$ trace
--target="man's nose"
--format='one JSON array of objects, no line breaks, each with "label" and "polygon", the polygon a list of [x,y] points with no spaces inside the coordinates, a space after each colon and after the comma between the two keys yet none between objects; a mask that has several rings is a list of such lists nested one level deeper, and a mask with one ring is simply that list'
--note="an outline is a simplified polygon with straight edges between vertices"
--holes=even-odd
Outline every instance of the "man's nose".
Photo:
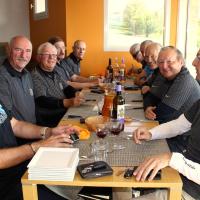
[{"label": "man's nose", "polygon": [[25,50],[21,50],[21,54],[20,52],[21,57],[23,57],[23,59],[26,55],[26,51]]}]

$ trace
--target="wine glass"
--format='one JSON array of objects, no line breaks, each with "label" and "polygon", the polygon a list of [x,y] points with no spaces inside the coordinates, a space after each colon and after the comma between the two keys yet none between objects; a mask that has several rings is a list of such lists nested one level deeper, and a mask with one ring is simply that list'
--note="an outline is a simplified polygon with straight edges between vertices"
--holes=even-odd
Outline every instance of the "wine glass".
[{"label": "wine glass", "polygon": [[109,128],[108,128],[106,123],[101,123],[103,124],[97,124],[96,127],[96,133],[97,137],[101,138],[99,139],[101,140],[106,137],[106,136],[109,132]]},{"label": "wine glass", "polygon": [[[124,128],[124,124],[119,121],[120,120],[115,119],[111,119],[109,125],[110,132],[113,136],[114,137],[118,136],[123,129]],[[113,149],[122,149],[122,145],[119,144],[119,140],[114,140],[113,147]]]}]

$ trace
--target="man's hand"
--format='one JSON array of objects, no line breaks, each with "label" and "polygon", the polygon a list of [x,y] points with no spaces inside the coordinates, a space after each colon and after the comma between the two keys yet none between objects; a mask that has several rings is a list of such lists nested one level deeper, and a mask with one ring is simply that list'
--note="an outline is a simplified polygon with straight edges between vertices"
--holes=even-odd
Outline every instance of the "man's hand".
[{"label": "man's hand", "polygon": [[156,119],[156,115],[154,111],[156,109],[155,105],[154,107],[152,106],[150,106],[146,108],[145,112],[145,116],[147,119],[154,120]]},{"label": "man's hand", "polygon": [[78,106],[85,101],[84,94],[81,92],[76,92],[75,97],[73,101],[73,105],[76,106]]},{"label": "man's hand", "polygon": [[133,134],[133,140],[136,142],[134,143],[141,144],[141,140],[150,140],[152,137],[151,133],[145,128],[141,127],[141,128],[136,129],[134,133]]},{"label": "man's hand", "polygon": [[171,153],[165,153],[156,156],[152,156],[146,159],[145,160],[144,162],[140,164],[136,170],[134,172],[134,176],[135,176],[137,181],[145,181],[148,174],[152,171],[152,172],[148,180],[150,181],[153,180],[153,179],[159,170],[168,166],[172,155]]},{"label": "man's hand", "polygon": [[33,147],[34,151],[36,151],[41,147],[64,147],[62,148],[67,147],[71,147],[71,144],[74,142],[71,140],[69,135],[64,133],[64,134],[57,135],[53,135],[46,139],[38,141],[39,142],[34,142],[30,145]]},{"label": "man's hand", "polygon": [[148,86],[143,86],[141,90],[141,93],[144,94],[145,94],[150,91],[150,87]]},{"label": "man's hand", "polygon": [[65,126],[60,126],[53,128],[49,128],[49,134],[48,134],[49,136],[53,135],[57,135],[64,134],[69,135],[74,132],[78,133],[78,130],[74,127],[72,125],[69,125]]}]

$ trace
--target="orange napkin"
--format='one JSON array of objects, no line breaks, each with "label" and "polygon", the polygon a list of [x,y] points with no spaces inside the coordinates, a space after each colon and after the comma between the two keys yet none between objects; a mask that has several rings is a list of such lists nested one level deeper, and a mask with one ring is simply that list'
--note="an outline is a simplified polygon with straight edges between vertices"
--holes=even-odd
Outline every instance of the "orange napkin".
[{"label": "orange napkin", "polygon": [[86,140],[90,138],[90,133],[91,135],[90,131],[89,131],[86,129],[78,126],[74,126],[79,132],[79,139],[82,140]]}]

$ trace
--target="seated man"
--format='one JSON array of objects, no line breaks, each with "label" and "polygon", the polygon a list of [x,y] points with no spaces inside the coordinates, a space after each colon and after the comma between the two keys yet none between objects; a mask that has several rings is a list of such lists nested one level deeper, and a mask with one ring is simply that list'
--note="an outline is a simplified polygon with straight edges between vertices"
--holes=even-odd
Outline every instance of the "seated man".
[{"label": "seated man", "polygon": [[194,66],[196,70],[196,79],[199,84],[200,84],[200,48],[199,51],[198,51],[196,56],[192,63],[193,67]]},{"label": "seated man", "polygon": [[[65,126],[61,126],[56,128],[52,128],[41,127],[25,122],[17,120],[11,115],[9,111],[5,108],[0,101],[0,114],[1,118],[0,129],[0,174],[0,199],[5,200],[23,200],[21,182],[21,178],[27,169],[27,165],[29,161],[40,147],[66,147],[73,142],[69,138],[69,134],[74,131],[73,127]],[[54,200],[64,200],[63,198],[58,196],[43,186],[38,186],[38,192],[39,200],[45,200],[43,199]],[[37,141],[35,142],[22,145],[18,145],[16,138],[16,136],[22,138],[29,139],[37,139]]]},{"label": "seated man", "polygon": [[[198,100],[192,107],[178,118],[172,121],[165,123],[154,128],[149,130],[149,131],[145,128],[138,128],[135,132],[133,136],[134,140],[137,144],[140,144],[142,140],[148,141],[149,140],[169,138],[186,133],[190,135],[189,141],[186,149],[184,153],[177,153],[175,152],[162,154],[148,158],[142,163],[139,166],[134,173],[137,181],[144,181],[151,170],[153,170],[149,180],[152,180],[158,170],[168,166],[172,167],[180,173],[183,183],[183,191],[182,195],[184,200],[195,200],[199,199],[200,189],[200,156],[199,158],[200,147],[199,143],[200,139],[199,129],[200,123],[200,100]],[[141,196],[138,200],[152,199],[157,200],[167,199],[167,192],[164,193],[161,191],[150,195],[150,197],[146,196]],[[161,197],[156,197],[158,195]]]},{"label": "seated man", "polygon": [[57,49],[51,44],[47,42],[40,45],[37,52],[37,59],[39,63],[37,67],[31,73],[33,81],[34,87],[35,103],[36,101],[37,113],[38,121],[42,123],[44,120],[49,122],[48,126],[54,126],[58,123],[65,113],[68,107],[80,105],[80,103],[84,100],[82,94],[71,87],[67,85],[66,81],[62,78],[55,68],[57,60]]},{"label": "seated man", "polygon": [[[139,63],[141,63],[143,60],[144,59],[140,51],[140,44],[138,43],[133,44],[130,48],[129,51],[129,52],[133,58],[133,59]],[[142,69],[134,66],[134,65],[128,70],[127,75],[136,74],[140,73]]]},{"label": "seated man", "polygon": [[30,41],[26,37],[22,36],[16,36],[11,39],[9,44],[8,51],[8,59],[6,59],[0,68],[0,98],[5,106],[12,114],[16,119],[25,121],[33,123],[36,123],[35,108],[32,79],[30,74],[25,68],[29,62],[31,58],[32,52],[32,45]]},{"label": "seated man", "polygon": [[[144,58],[146,65],[143,70],[142,70],[140,74],[137,75],[135,80],[134,80],[136,84],[142,86],[146,85],[151,86],[151,85],[153,81],[157,75],[159,70],[158,69],[157,61],[158,55],[160,51],[161,47],[161,45],[157,43],[153,43],[153,42],[146,47],[145,52],[145,56]],[[144,94],[149,91],[149,86],[148,89],[146,88],[143,89],[142,92]]]},{"label": "seated man", "polygon": [[142,89],[142,94],[145,95],[148,91],[149,93],[150,87],[151,89],[152,84],[159,73],[159,69],[157,63],[158,56],[162,46],[158,43],[152,43],[148,45],[145,51],[145,58],[144,58],[150,70],[152,70],[152,74],[148,77],[146,77],[146,81],[143,86]]},{"label": "seated man", "polygon": [[86,43],[84,41],[80,40],[76,40],[73,45],[72,50],[73,50],[67,58],[65,58],[66,63],[67,63],[70,68],[75,74],[80,75],[80,63],[83,58],[85,54],[86,48]]},{"label": "seated man", "polygon": [[146,61],[144,60],[145,54],[146,49],[148,46],[149,45],[154,41],[151,40],[144,40],[140,45],[140,51],[142,55],[143,59],[142,63],[141,61],[142,65],[142,69],[144,69],[146,65]]},{"label": "seated man", "polygon": [[155,80],[153,84],[149,93],[145,96],[144,101],[145,114],[146,118],[153,120],[157,120],[161,123],[174,119],[181,115],[184,112],[190,108],[192,104],[200,98],[200,89],[198,84],[190,74],[188,70],[184,67],[184,63],[182,55],[180,51],[174,47],[169,46],[161,49],[159,54],[157,63],[158,63],[159,68],[161,75],[165,78],[161,81]]},{"label": "seated man", "polygon": [[78,89],[90,87],[99,85],[98,84],[98,80],[92,80],[88,78],[78,75],[71,70],[71,68],[66,61],[65,54],[66,47],[63,39],[57,36],[53,37],[52,37],[47,41],[49,42],[55,46],[58,52],[57,57],[57,66],[55,67],[59,68],[60,73],[67,82],[67,84],[72,86],[73,87]]}]

